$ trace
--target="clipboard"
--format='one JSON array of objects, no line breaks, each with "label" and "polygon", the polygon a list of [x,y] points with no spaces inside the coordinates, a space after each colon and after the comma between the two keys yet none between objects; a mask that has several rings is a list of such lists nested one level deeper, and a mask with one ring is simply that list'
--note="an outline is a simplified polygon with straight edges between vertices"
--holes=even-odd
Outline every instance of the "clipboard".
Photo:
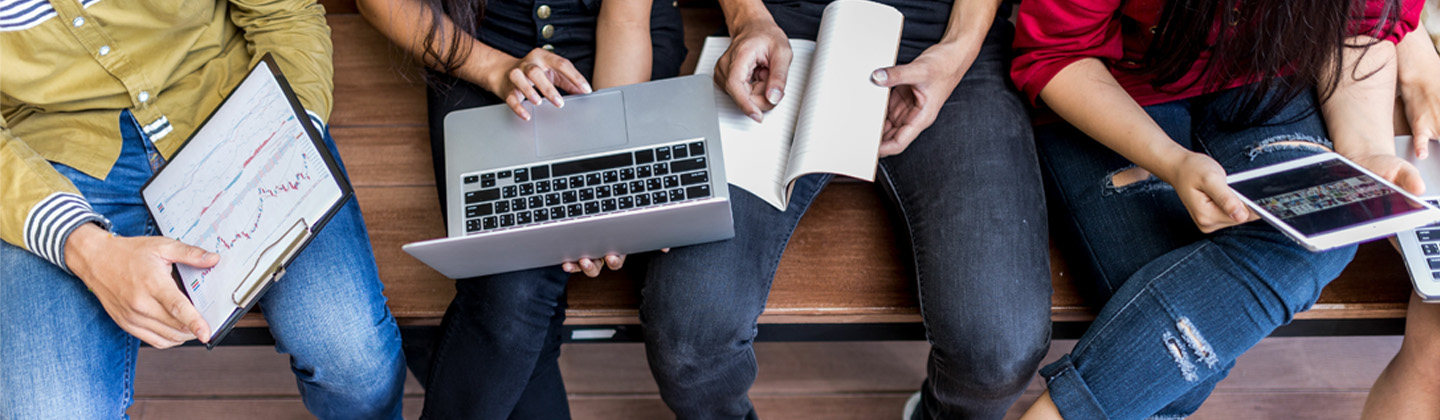
[{"label": "clipboard", "polygon": [[[317,203],[324,205],[322,214],[301,215],[297,219],[261,233],[258,218],[255,224],[257,231],[245,237],[258,239],[249,245],[258,251],[253,262],[247,260],[226,274],[244,273],[234,287],[209,288],[207,298],[221,296],[220,289],[225,289],[222,297],[208,301],[207,305],[218,305],[209,313],[219,313],[230,307],[234,307],[223,320],[207,318],[213,333],[206,346],[212,350],[285,274],[288,268],[327,223],[354,195],[353,188],[285,77],[273,57],[267,53],[258,60],[256,64],[176,151],[140,189],[151,217],[161,226],[162,234],[173,239],[181,239],[166,230],[163,222],[172,222],[183,217],[173,213],[165,215],[167,201],[155,197],[167,197],[164,191],[157,191],[157,185],[174,190],[178,175],[170,174],[177,161],[183,160],[188,164],[198,159],[202,162],[212,159],[218,162],[232,162],[246,156],[213,156],[220,153],[212,148],[216,133],[237,132],[254,127],[246,126],[227,131],[228,126],[206,129],[213,124],[228,124],[235,113],[243,113],[248,105],[235,98],[244,87],[256,86],[273,91],[272,81],[284,98],[272,112],[290,122],[297,122],[304,135],[298,134],[287,144],[315,154],[322,167],[312,168],[320,175],[326,175],[316,188],[337,195],[330,201],[304,202],[312,207]],[[180,289],[194,304],[197,298],[192,292],[196,287],[188,287],[180,266],[172,266],[172,276]],[[235,185],[228,184],[216,194],[234,194]],[[229,255],[201,244],[190,243],[222,254],[222,265]],[[269,140],[265,140],[249,159],[256,159]],[[194,192],[187,189],[174,194],[182,195]],[[209,136],[203,142],[196,138],[203,135]],[[259,124],[279,122],[263,120]],[[284,155],[275,152],[276,159]],[[243,168],[236,178],[245,173]]]}]

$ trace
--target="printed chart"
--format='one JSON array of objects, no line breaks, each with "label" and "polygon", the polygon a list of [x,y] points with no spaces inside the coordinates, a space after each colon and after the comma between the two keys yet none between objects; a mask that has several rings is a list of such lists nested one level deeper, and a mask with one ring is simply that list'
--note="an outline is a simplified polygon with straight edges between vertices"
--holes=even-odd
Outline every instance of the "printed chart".
[{"label": "printed chart", "polygon": [[208,270],[180,265],[179,271],[187,293],[212,329],[218,329],[239,306],[232,296],[242,282],[264,271],[270,263],[261,257],[272,258],[289,244],[277,244],[288,229],[303,220],[306,227],[322,218],[343,196],[324,159],[304,130],[310,119],[296,114],[270,70],[261,63],[142,193],[163,235],[220,254],[220,264]]}]

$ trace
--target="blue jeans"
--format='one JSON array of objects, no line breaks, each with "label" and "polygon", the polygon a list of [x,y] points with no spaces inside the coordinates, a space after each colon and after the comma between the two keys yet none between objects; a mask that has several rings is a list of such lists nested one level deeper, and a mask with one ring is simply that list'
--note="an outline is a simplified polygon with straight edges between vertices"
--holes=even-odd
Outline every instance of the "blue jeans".
[{"label": "blue jeans", "polygon": [[[260,302],[279,352],[288,354],[306,407],[318,417],[329,419],[400,419],[404,373],[398,331],[386,304],[358,203],[352,199],[335,215]],[[132,403],[136,356],[140,341],[117,326],[82,281],[32,253],[6,243],[0,243],[0,419],[126,418],[125,412]],[[120,119],[124,146],[116,164],[105,180],[96,179],[61,164],[53,166],[72,181],[91,205],[113,223],[113,232],[123,236],[155,235],[157,230],[139,193],[140,187],[153,173],[147,159],[155,150],[126,111]],[[327,132],[325,140],[332,154],[339,157]]]},{"label": "blue jeans", "polygon": [[[1114,186],[1110,177],[1134,165],[1064,122],[1036,127],[1036,138],[1050,195],[1057,227],[1057,239],[1079,279],[1093,280],[1080,285],[1105,306],[1071,353],[1042,369],[1051,397],[1067,419],[1136,419],[1151,416],[1176,419],[1194,412],[1233,365],[1235,358],[1317,301],[1322,288],[1337,276],[1354,255],[1354,246],[1318,253],[1309,252],[1264,222],[1254,222],[1206,234],[1199,232],[1171,185],[1152,177],[1129,185]],[[1220,124],[1238,96],[1238,89],[1146,107],[1146,111],[1172,139],[1191,150],[1209,155],[1231,173],[1317,154],[1330,146],[1322,118],[1308,110],[1315,106],[1313,94],[1300,97],[1267,124],[1233,131]]]},{"label": "blue jeans", "polygon": [[[1011,24],[998,18],[976,61],[930,126],[902,154],[881,159],[878,180],[897,209],[895,223],[910,257],[931,351],[918,418],[1001,418],[1032,377],[1048,347],[1050,332],[1050,281],[1043,191],[1026,110],[1007,80]],[[757,417],[747,393],[758,372],[752,344],[780,258],[797,223],[832,175],[811,175],[797,181],[788,209],[782,213],[742,189],[730,188],[736,235],[733,239],[676,249],[651,259],[641,306],[648,360],[664,401],[681,419],[736,419]],[[929,28],[937,40],[950,6],[940,2],[898,2],[908,21],[900,55],[906,62],[935,41],[917,42],[915,28]],[[791,37],[813,37],[824,2],[799,2],[770,8],[781,28]]]}]

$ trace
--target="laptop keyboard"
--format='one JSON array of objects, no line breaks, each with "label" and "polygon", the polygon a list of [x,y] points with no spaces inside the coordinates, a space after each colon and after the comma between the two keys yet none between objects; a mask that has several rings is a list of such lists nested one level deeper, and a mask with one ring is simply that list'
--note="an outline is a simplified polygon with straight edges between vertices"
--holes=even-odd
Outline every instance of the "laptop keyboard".
[{"label": "laptop keyboard", "polygon": [[627,211],[711,196],[710,173],[703,140],[686,140],[663,145],[636,149],[599,156],[461,175],[464,187],[465,233],[473,234]]},{"label": "laptop keyboard", "polygon": [[[1421,249],[1427,260],[1428,266],[1431,271],[1432,279],[1440,280],[1440,223],[1430,225],[1418,228],[1414,231],[1420,244]],[[1436,206],[1440,206],[1440,200],[1425,200],[1429,203]]]}]

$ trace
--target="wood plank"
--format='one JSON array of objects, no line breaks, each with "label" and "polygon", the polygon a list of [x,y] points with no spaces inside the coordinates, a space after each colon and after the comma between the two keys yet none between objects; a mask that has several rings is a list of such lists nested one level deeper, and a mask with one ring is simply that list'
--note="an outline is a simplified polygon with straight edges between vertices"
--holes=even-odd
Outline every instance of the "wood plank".
[{"label": "wood plank", "polygon": [[328,124],[333,127],[387,125],[426,125],[426,108],[423,76],[411,60],[366,22],[361,16],[354,14],[332,14],[327,17],[334,42],[335,91],[334,96],[335,106]]},{"label": "wood plank", "polygon": [[[200,399],[140,399],[127,413],[135,420],[189,420],[200,418],[211,420],[246,420],[263,419],[267,420],[314,419],[298,397],[288,398]],[[407,397],[402,400],[402,416],[406,419],[418,419],[423,405],[423,397]]]},{"label": "wood plank", "polygon": [[[433,164],[427,126],[412,126],[361,127],[337,125],[331,127],[330,131],[346,167],[351,183],[356,187],[413,186],[421,186],[433,189],[435,184]],[[437,203],[434,216],[439,216]]]},{"label": "wood plank", "polygon": [[[271,346],[220,346],[210,352],[201,347],[184,347],[161,350],[143,346],[138,352],[134,390],[136,398],[154,399],[179,398],[230,398],[247,397],[262,398],[299,396],[294,374],[290,368],[289,356],[278,353]],[[423,396],[423,391],[416,379],[407,372],[405,396]]]}]

